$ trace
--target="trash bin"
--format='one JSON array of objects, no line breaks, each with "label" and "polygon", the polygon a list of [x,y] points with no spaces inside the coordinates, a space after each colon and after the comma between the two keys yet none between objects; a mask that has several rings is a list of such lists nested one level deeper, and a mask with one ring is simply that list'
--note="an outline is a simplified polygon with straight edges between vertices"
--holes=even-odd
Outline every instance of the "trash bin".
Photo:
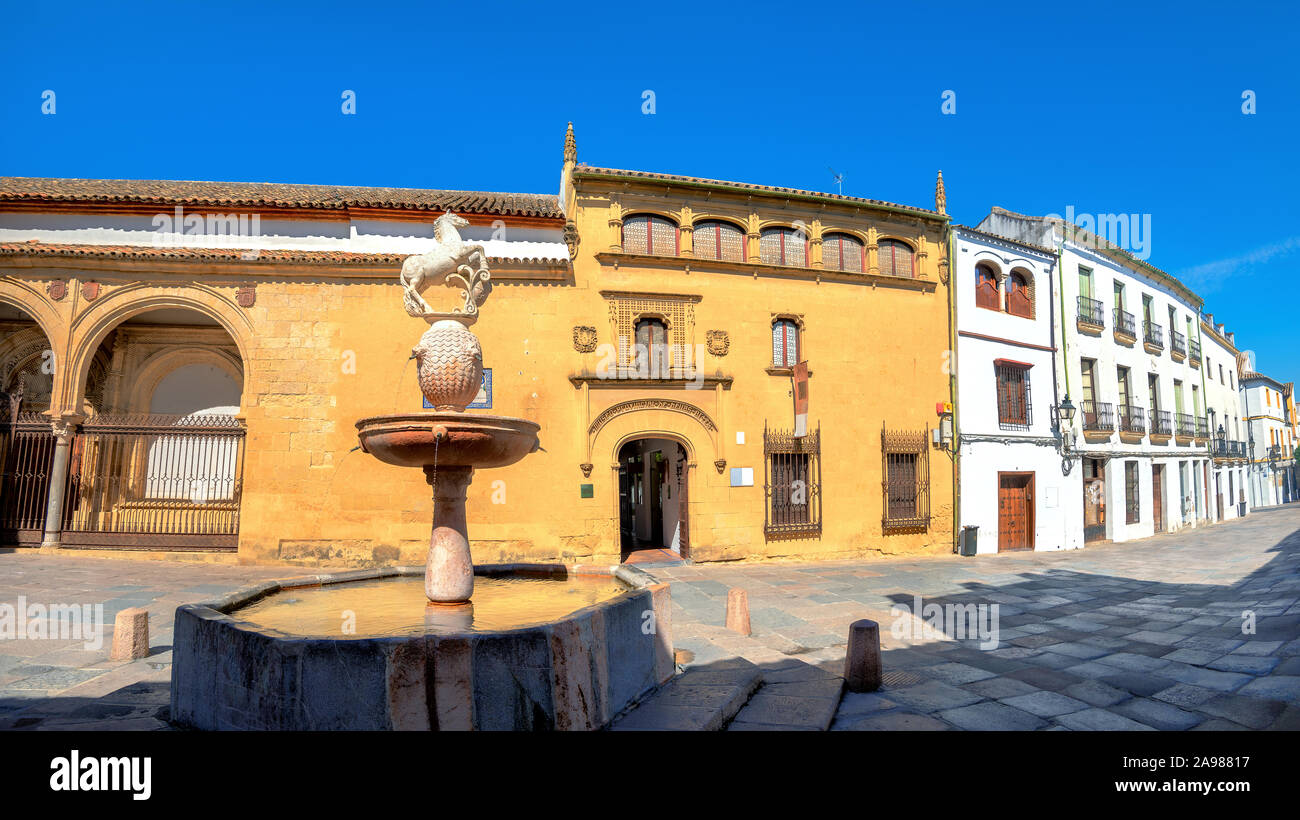
[{"label": "trash bin", "polygon": [[960,555],[969,557],[977,555],[977,547],[978,525],[965,525],[962,529],[960,549]]},{"label": "trash bin", "polygon": [[1247,513],[1246,512],[1246,506],[1247,506],[1245,501],[1240,501],[1238,504],[1238,517],[1245,517]]}]

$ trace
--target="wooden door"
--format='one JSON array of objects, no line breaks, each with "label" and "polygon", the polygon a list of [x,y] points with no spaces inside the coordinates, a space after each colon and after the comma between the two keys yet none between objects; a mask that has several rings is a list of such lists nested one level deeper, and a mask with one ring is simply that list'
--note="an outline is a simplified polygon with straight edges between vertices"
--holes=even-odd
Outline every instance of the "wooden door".
[{"label": "wooden door", "polygon": [[654,452],[650,458],[650,476],[648,492],[650,506],[651,542],[652,547],[664,547],[663,508],[663,496],[665,488],[665,479],[664,464],[661,452]]},{"label": "wooden door", "polygon": [[1224,505],[1223,496],[1221,488],[1221,475],[1216,473],[1214,477],[1214,482],[1217,513],[1217,520],[1222,522],[1224,515]]},{"label": "wooden door", "polygon": [[999,473],[999,530],[998,551],[1034,549],[1034,506],[1033,501],[1034,473]]},{"label": "wooden door", "polygon": [[1163,485],[1163,476],[1164,470],[1163,465],[1153,466],[1152,494],[1153,506],[1154,532],[1164,532]]}]

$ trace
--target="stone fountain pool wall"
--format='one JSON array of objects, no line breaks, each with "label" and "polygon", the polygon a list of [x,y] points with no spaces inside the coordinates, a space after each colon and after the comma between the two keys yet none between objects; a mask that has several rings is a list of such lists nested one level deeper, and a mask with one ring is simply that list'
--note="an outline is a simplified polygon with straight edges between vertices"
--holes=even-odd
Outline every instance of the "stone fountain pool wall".
[{"label": "stone fountain pool wall", "polygon": [[[376,637],[313,638],[291,635],[238,620],[239,609],[282,590],[424,573],[424,567],[389,568],[293,578],[252,586],[216,601],[179,606],[175,617],[171,704],[173,722],[198,729],[327,730],[595,730],[674,675],[668,586],[633,568],[587,568],[556,565],[495,565],[475,568],[476,574],[540,574],[554,577],[601,572],[614,575],[628,588],[625,593],[547,624],[506,631]],[[652,610],[654,630],[646,627]]]}]

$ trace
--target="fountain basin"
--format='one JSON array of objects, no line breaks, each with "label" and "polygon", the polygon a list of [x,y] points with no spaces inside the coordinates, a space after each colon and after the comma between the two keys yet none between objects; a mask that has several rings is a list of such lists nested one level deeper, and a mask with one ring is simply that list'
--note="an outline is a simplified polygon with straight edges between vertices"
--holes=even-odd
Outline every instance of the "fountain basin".
[{"label": "fountain basin", "polygon": [[546,621],[512,629],[479,629],[457,623],[453,608],[435,607],[426,628],[402,629],[399,634],[345,635],[293,634],[253,622],[258,603],[282,595],[316,594],[372,582],[410,583],[425,570],[418,567],[389,568],[286,579],[252,586],[216,601],[183,605],[176,610],[172,683],[172,721],[198,729],[329,730],[589,730],[604,727],[616,716],[674,674],[668,586],[633,568],[584,568],[555,565],[498,565],[475,568],[479,577],[594,581],[599,575],[622,588],[610,597]]},{"label": "fountain basin", "polygon": [[435,463],[440,467],[496,468],[513,464],[538,448],[539,424],[523,419],[490,415],[467,414],[449,411],[371,417],[355,422],[362,449],[385,463],[398,466],[422,468]]}]

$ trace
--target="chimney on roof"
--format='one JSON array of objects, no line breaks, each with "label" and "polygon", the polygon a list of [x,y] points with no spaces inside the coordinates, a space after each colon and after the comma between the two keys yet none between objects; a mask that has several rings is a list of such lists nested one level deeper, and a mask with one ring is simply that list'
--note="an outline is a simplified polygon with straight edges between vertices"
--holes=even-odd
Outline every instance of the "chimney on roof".
[{"label": "chimney on roof", "polygon": [[1235,348],[1235,333],[1231,332],[1226,333],[1226,337],[1230,344]]},{"label": "chimney on roof", "polygon": [[935,193],[935,202],[938,213],[946,215],[946,195],[944,183],[941,170],[939,170],[937,178]]},{"label": "chimney on roof", "polygon": [[1225,324],[1221,323],[1216,326],[1217,331],[1220,335],[1224,335],[1226,333],[1226,329]]},{"label": "chimney on roof", "polygon": [[1214,326],[1213,315],[1212,313],[1204,313],[1204,321],[1212,327]]}]

